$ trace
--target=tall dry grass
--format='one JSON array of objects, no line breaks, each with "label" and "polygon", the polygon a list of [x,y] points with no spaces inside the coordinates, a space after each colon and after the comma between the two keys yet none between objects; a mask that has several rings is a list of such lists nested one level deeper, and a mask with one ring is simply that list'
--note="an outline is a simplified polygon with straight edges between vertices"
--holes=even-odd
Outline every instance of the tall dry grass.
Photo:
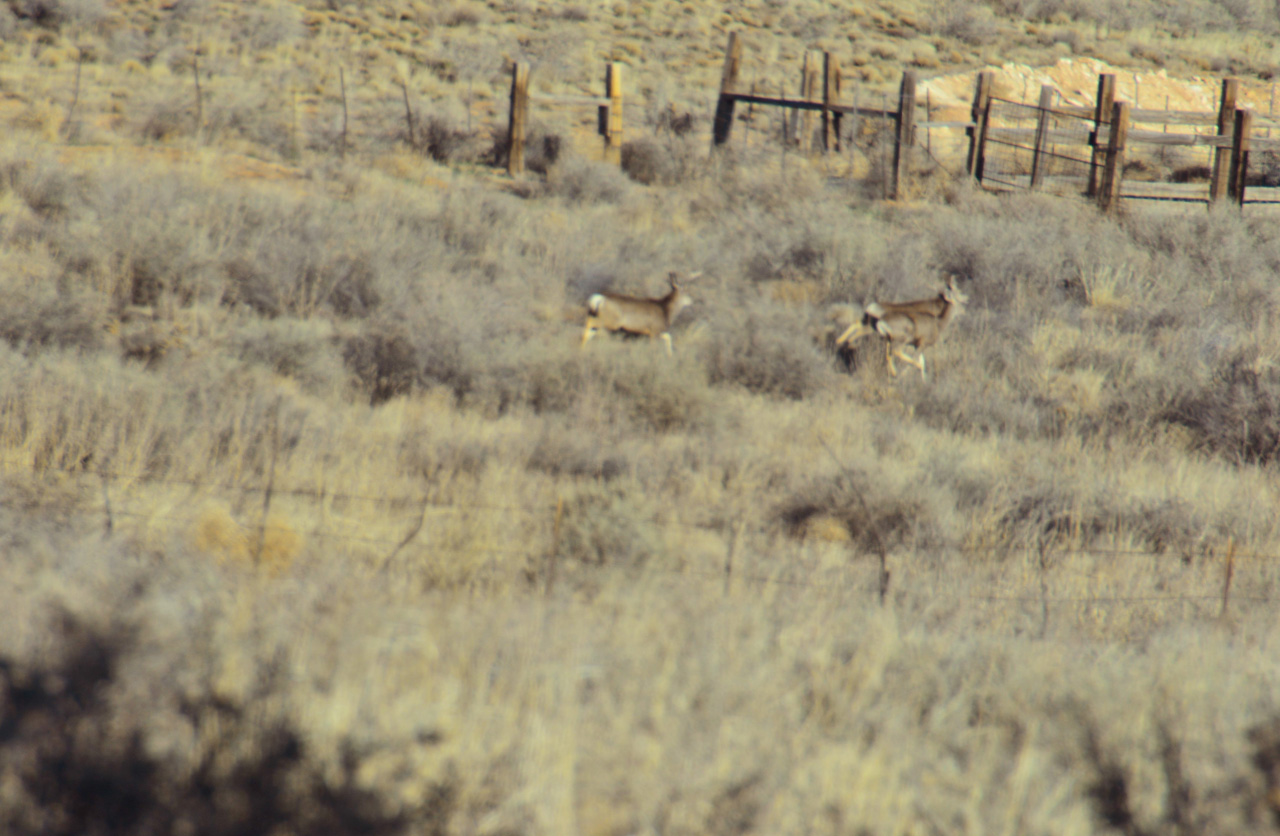
[{"label": "tall dry grass", "polygon": [[[524,41],[534,12],[522,3],[382,6],[268,4],[248,16],[227,15],[225,4],[184,4],[154,28],[133,28],[141,6],[62,3],[0,6],[0,84],[25,91],[0,158],[0,547],[6,556],[0,620],[0,822],[6,832],[584,833],[1263,832],[1277,829],[1280,722],[1270,653],[1280,540],[1275,521],[1277,235],[1265,215],[1131,208],[1116,221],[1068,199],[990,195],[942,182],[936,202],[885,206],[799,159],[751,145],[709,159],[674,126],[714,88],[724,26],[773,32],[779,67],[843,28],[847,10],[809,2],[713,12],[650,2],[625,11],[663,33],[664,50],[597,36],[616,16],[567,5]],[[549,132],[540,176],[514,184],[470,167],[487,153],[476,124],[500,110],[502,51],[539,62],[540,90],[589,93],[603,58],[632,60],[627,76],[649,86],[651,137],[632,137],[625,175]],[[904,60],[977,62],[996,49],[1110,48],[1097,8],[1022,9],[958,7],[934,25],[921,7],[854,5],[863,82]],[[972,301],[930,356],[930,379],[888,377],[874,339],[840,358],[829,345],[834,324],[869,302],[930,295],[955,273]],[[602,288],[649,295],[669,269],[705,272],[674,331],[675,358],[644,340],[600,339],[579,350],[583,299]],[[345,60],[363,135],[345,162],[335,160],[334,64]],[[89,48],[78,132],[63,125],[76,43]],[[191,119],[192,33],[206,72],[204,124]],[[409,145],[401,96],[426,132]],[[931,29],[930,51],[904,37]]]}]

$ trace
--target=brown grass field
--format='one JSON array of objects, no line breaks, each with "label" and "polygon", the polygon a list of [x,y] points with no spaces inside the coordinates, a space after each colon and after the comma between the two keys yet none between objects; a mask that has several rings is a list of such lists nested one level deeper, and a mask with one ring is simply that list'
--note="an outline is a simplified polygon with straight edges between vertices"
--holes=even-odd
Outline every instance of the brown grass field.
[{"label": "brown grass field", "polygon": [[[710,153],[710,124],[727,32],[741,30],[751,46],[743,78],[765,90],[794,84],[804,49],[835,51],[868,102],[892,91],[908,65],[926,79],[1007,63],[1041,66],[1070,55],[1169,77],[1234,73],[1264,89],[1280,59],[1275,8],[1264,2],[1051,0],[680,3],[4,0],[0,13],[0,832],[8,834],[890,834],[1242,834],[1280,831],[1280,230],[1267,210],[1129,203],[1108,218],[1080,198],[981,192],[945,160],[918,159],[909,199],[881,202],[883,137],[866,125],[847,155],[806,159],[781,147],[779,113],[741,124],[726,150]],[[928,298],[957,275],[970,303],[929,354],[929,380],[907,366],[890,378],[875,338],[838,353],[833,339],[869,302]],[[607,61],[626,66],[623,166],[603,163],[592,107],[534,106],[527,177],[511,180],[501,167],[511,62],[531,62],[534,92],[597,96]],[[601,336],[579,349],[585,299],[598,290],[657,296],[670,270],[701,274],[673,331],[674,358],[658,342]]]}]

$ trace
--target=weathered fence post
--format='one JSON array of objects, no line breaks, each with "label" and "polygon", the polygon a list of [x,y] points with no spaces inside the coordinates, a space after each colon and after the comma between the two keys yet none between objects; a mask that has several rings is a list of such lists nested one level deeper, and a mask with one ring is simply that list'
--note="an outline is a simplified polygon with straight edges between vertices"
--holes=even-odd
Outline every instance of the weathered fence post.
[{"label": "weathered fence post", "polygon": [[1100,74],[1095,108],[1093,147],[1086,195],[1094,198],[1098,191],[1098,171],[1104,160],[1105,150],[1101,142],[1101,125],[1109,124],[1115,99],[1116,79],[1115,74]]},{"label": "weathered fence post", "polygon": [[737,32],[732,32],[729,36],[722,76],[720,91],[713,124],[713,146],[719,146],[728,141],[732,125],[735,101],[734,94],[736,90],[741,63],[742,43]]},{"label": "weathered fence post", "polygon": [[342,124],[340,146],[340,157],[345,160],[347,145],[348,123],[348,108],[345,84],[345,73],[343,68],[339,66],[340,87],[342,102]]},{"label": "weathered fence post", "polygon": [[842,114],[831,110],[839,95],[841,86],[841,79],[838,61],[830,52],[824,52],[823,73],[823,109],[822,113],[823,145],[825,152],[840,151],[840,131]]},{"label": "weathered fence post", "polygon": [[[802,77],[800,98],[807,103],[815,102],[818,96],[819,77],[820,69],[817,51],[807,51],[805,55],[802,70]],[[812,150],[817,115],[814,110],[805,109],[799,116],[800,127],[799,134],[799,149],[802,154],[808,155]]]},{"label": "weathered fence post", "polygon": [[1130,114],[1130,105],[1126,102],[1114,102],[1111,118],[1111,125],[1099,198],[1101,210],[1107,213],[1118,205],[1123,173],[1124,160]]},{"label": "weathered fence post", "polygon": [[[1209,200],[1211,204],[1219,201],[1226,195],[1230,173],[1231,149],[1221,145],[1215,147],[1211,173]],[[1223,81],[1218,120],[1218,137],[1231,137],[1234,127],[1234,117],[1239,85],[1238,79],[1228,78]]]},{"label": "weathered fence post", "polygon": [[622,97],[622,63],[612,63],[607,66],[605,82],[606,96],[609,100],[605,124],[604,141],[605,147],[604,158],[606,162],[617,164],[621,163],[621,152],[623,128]]},{"label": "weathered fence post", "polygon": [[1244,206],[1250,144],[1250,133],[1252,129],[1252,111],[1239,107],[1234,113],[1233,136],[1230,160],[1230,169],[1228,187],[1228,195],[1239,205]]},{"label": "weathered fence post", "polygon": [[1050,85],[1042,85],[1038,105],[1038,116],[1036,132],[1034,140],[1030,188],[1034,190],[1042,184],[1046,165],[1045,155],[1050,121],[1050,109],[1052,105],[1055,89]]},{"label": "weathered fence post", "polygon": [[899,107],[896,118],[896,128],[893,163],[890,185],[890,199],[901,199],[905,190],[906,173],[909,157],[909,149],[914,143],[914,131],[916,96],[916,76],[913,70],[904,71],[901,85]]},{"label": "weathered fence post", "polygon": [[968,174],[981,182],[983,165],[983,155],[994,72],[978,72],[975,87],[975,93],[971,113],[971,121],[975,124],[969,130],[970,142],[966,169]]},{"label": "weathered fence post", "polygon": [[524,151],[528,105],[529,64],[525,63],[518,63],[513,66],[508,135],[508,173],[513,176],[524,173]]}]

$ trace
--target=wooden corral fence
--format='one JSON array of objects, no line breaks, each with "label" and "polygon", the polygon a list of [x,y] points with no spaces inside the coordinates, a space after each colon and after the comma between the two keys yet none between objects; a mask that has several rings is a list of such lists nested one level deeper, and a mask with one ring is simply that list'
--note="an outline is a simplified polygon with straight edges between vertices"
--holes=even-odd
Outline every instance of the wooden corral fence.
[{"label": "wooden corral fence", "polygon": [[507,138],[508,158],[508,174],[515,175],[523,173],[525,168],[525,143],[527,135],[528,108],[530,99],[552,103],[597,106],[598,134],[603,137],[605,161],[617,164],[620,160],[623,130],[622,113],[622,64],[616,63],[607,64],[604,82],[605,95],[601,97],[567,95],[533,94],[529,92],[530,67],[526,62],[513,65]]},{"label": "wooden corral fence", "polygon": [[[743,40],[736,31],[728,39],[712,129],[713,148],[729,143],[738,104],[781,107],[791,111],[790,131],[784,126],[784,141],[795,142],[801,153],[842,151],[842,119],[883,119],[891,129],[892,160],[885,159],[885,196],[892,200],[905,195],[918,134],[935,130],[964,131],[967,148],[963,168],[985,188],[997,191],[1030,189],[1087,195],[1106,212],[1125,199],[1250,203],[1280,203],[1280,139],[1271,138],[1280,121],[1238,106],[1240,80],[1224,79],[1217,112],[1140,109],[1116,98],[1116,78],[1110,74],[1099,75],[1096,98],[1092,105],[1066,104],[1053,85],[1043,85],[1035,105],[994,95],[995,73],[978,73],[968,120],[933,121],[929,100],[919,101],[915,71],[904,71],[895,106],[866,107],[849,100],[838,60],[831,52],[806,52],[798,96],[766,95],[741,84]],[[508,137],[508,172],[523,173],[528,101],[596,105],[606,161],[619,162],[622,143],[622,66],[614,62],[606,67],[603,97],[529,94],[529,65],[521,63],[513,66]],[[1250,157],[1265,155],[1268,165],[1250,167]]]},{"label": "wooden corral fence", "polygon": [[[916,118],[916,74],[909,70],[903,74],[897,109],[861,107],[855,102],[843,101],[843,80],[838,59],[830,52],[806,52],[801,75],[801,89],[798,97],[761,95],[754,90],[744,91],[740,82],[743,42],[735,31],[729,37],[713,124],[713,146],[722,146],[729,141],[737,103],[788,108],[793,112],[792,132],[802,153],[812,152],[814,134],[820,135],[822,152],[839,152],[841,148],[841,122],[844,117],[867,117],[891,120],[893,125],[893,162],[887,173],[887,197],[894,199],[900,196],[905,185],[911,148],[915,145],[917,127],[935,127],[930,123],[918,124]],[[939,127],[952,125],[939,122]],[[796,116],[802,123],[796,126]],[[822,122],[818,131],[818,117]]]},{"label": "wooden corral fence", "polygon": [[[729,141],[737,103],[783,107],[805,115],[797,136],[801,152],[811,151],[814,134],[820,135],[822,152],[840,151],[840,121],[845,116],[881,118],[892,122],[892,164],[886,167],[886,196],[893,199],[904,195],[913,151],[920,131],[963,130],[968,140],[964,171],[991,190],[1040,189],[1078,193],[1096,199],[1104,211],[1114,208],[1122,198],[1218,203],[1227,197],[1236,204],[1280,203],[1280,139],[1271,138],[1280,121],[1237,106],[1240,80],[1224,79],[1217,112],[1140,109],[1116,99],[1115,75],[1100,75],[1093,105],[1062,104],[1058,90],[1045,84],[1035,105],[994,96],[994,73],[978,73],[968,121],[932,121],[929,103],[917,100],[917,74],[909,69],[902,76],[896,108],[861,107],[842,99],[842,80],[838,60],[830,53],[806,53],[799,97],[761,95],[741,88],[742,40],[736,32],[729,37],[713,125],[713,145],[720,146]],[[1162,166],[1149,164],[1152,159],[1169,158],[1171,149],[1201,154],[1204,162]],[[1251,156],[1268,156],[1266,172],[1250,167]],[[924,104],[924,120],[918,118],[917,108]],[[821,131],[816,131],[815,118],[821,117]]]},{"label": "wooden corral fence", "polygon": [[[1088,107],[1054,103],[1060,94],[1050,85],[1043,86],[1036,106],[991,96],[992,73],[980,73],[975,88],[972,123],[967,127],[974,139],[968,171],[985,187],[996,190],[1037,189],[1082,193],[1096,199],[1103,210],[1114,208],[1122,198],[1217,203],[1228,197],[1233,203],[1280,203],[1280,188],[1250,171],[1250,155],[1280,153],[1280,141],[1269,136],[1280,123],[1237,106],[1240,81],[1231,77],[1223,82],[1217,112],[1138,109],[1115,98],[1115,75],[1103,74],[1099,78],[1095,103]],[[1145,162],[1168,153],[1166,149],[1199,149],[1204,163],[1171,166],[1166,173]]]}]

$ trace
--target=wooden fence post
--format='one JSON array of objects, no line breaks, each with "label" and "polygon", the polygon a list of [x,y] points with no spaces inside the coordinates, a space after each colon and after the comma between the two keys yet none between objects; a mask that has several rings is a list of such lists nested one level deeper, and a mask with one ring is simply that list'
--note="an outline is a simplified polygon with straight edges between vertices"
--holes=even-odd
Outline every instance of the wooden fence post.
[{"label": "wooden fence post", "polygon": [[1233,139],[1230,158],[1228,194],[1239,206],[1244,207],[1250,143],[1250,133],[1252,129],[1252,111],[1244,108],[1239,108],[1235,111],[1233,123]]},{"label": "wooden fence post", "polygon": [[840,131],[842,114],[830,109],[838,98],[841,86],[841,79],[838,61],[830,52],[824,52],[823,71],[823,147],[825,152],[840,151]]},{"label": "wooden fence post", "polygon": [[971,113],[971,121],[975,124],[970,130],[970,142],[966,169],[968,174],[981,182],[983,166],[983,155],[994,72],[980,72],[976,77],[975,93]]},{"label": "wooden fence post", "polygon": [[1050,119],[1050,109],[1052,105],[1055,90],[1050,84],[1042,85],[1038,105],[1038,116],[1036,132],[1034,142],[1030,186],[1032,190],[1036,189],[1042,184],[1046,165],[1045,155]]},{"label": "wooden fence post", "polygon": [[1098,192],[1098,172],[1105,159],[1105,149],[1101,142],[1101,126],[1105,124],[1109,125],[1115,99],[1116,79],[1115,74],[1100,74],[1095,107],[1093,148],[1086,196],[1096,197]]},{"label": "wooden fence post", "polygon": [[914,132],[916,97],[916,76],[914,71],[908,69],[903,75],[900,92],[899,108],[897,113],[893,163],[891,174],[889,198],[899,199],[904,195],[908,160],[910,147],[914,144]]},{"label": "wooden fence post", "polygon": [[736,91],[741,62],[742,43],[737,32],[732,32],[729,36],[722,76],[720,91],[713,124],[713,146],[719,146],[728,141],[732,125],[735,100],[733,95]]},{"label": "wooden fence post", "polygon": [[[806,102],[814,102],[818,97],[819,76],[820,68],[816,51],[806,51],[802,71],[801,93],[800,98]],[[802,154],[809,154],[812,150],[817,115],[814,110],[806,109],[799,116],[800,127],[799,134],[799,149]]]},{"label": "wooden fence post", "polygon": [[614,62],[607,66],[605,82],[606,94],[609,100],[604,141],[605,147],[604,158],[606,162],[617,164],[621,163],[621,152],[623,128],[622,99],[622,64]]},{"label": "wooden fence post", "polygon": [[1125,151],[1130,115],[1130,106],[1126,101],[1114,102],[1111,120],[1111,128],[1106,153],[1105,163],[1099,195],[1100,208],[1105,212],[1109,212],[1118,205],[1123,173]]},{"label": "wooden fence post", "polygon": [[348,120],[348,108],[345,84],[345,74],[344,70],[341,66],[339,70],[341,95],[342,99],[342,123],[340,151],[340,156],[344,161],[347,148]]},{"label": "wooden fence post", "polygon": [[[1211,204],[1219,201],[1226,195],[1230,173],[1231,149],[1223,146],[1216,146],[1214,151],[1211,175],[1209,200]],[[1238,79],[1228,78],[1223,81],[1218,120],[1218,137],[1231,136],[1234,128],[1234,117],[1239,84]]]},{"label": "wooden fence post", "polygon": [[514,176],[524,173],[524,151],[528,105],[529,64],[525,63],[518,63],[513,66],[508,135],[508,174]]}]

